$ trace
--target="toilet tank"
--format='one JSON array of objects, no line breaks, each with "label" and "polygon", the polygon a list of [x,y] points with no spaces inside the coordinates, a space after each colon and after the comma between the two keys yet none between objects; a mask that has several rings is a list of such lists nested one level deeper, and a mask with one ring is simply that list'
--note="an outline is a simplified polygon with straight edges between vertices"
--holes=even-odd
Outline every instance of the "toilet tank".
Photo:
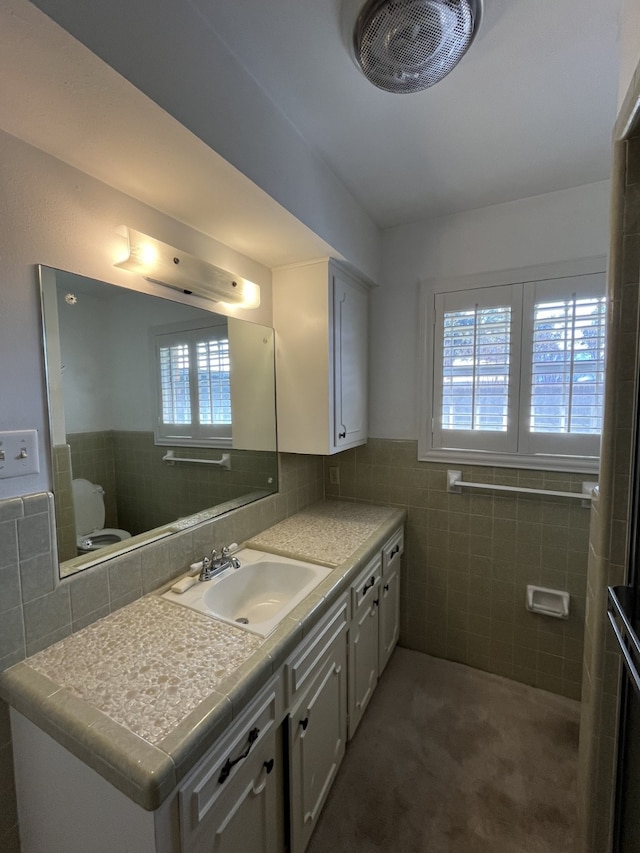
[{"label": "toilet tank", "polygon": [[100,485],[96,485],[85,479],[80,478],[72,480],[72,490],[76,531],[77,535],[86,535],[95,530],[103,528],[105,520],[104,491]]}]

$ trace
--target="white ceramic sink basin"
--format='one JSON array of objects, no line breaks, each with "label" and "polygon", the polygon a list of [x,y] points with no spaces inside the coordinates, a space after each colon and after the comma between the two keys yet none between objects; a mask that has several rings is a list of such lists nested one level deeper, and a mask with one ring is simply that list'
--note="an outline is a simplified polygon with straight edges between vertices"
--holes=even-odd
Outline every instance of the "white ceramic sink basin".
[{"label": "white ceramic sink basin", "polygon": [[209,581],[198,582],[181,594],[170,591],[163,594],[163,598],[193,609],[264,637],[268,636],[285,616],[315,588],[333,569],[314,564],[249,549],[243,549],[233,555],[240,560],[241,566],[237,569],[230,568]]}]

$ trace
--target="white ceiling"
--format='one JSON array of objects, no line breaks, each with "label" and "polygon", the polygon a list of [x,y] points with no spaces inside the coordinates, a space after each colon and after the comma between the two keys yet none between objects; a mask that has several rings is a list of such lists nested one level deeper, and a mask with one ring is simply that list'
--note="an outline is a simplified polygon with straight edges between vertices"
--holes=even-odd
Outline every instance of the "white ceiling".
[{"label": "white ceiling", "polygon": [[[342,27],[343,0],[187,0],[202,15],[203,27],[215,30],[312,149],[330,166],[378,225],[386,227],[607,179],[609,172],[612,127],[615,119],[618,75],[618,25],[623,0],[486,0],[481,32],[460,65],[437,86],[414,95],[392,95],[376,89],[363,77],[349,56]],[[4,0],[0,6],[0,127],[36,146],[271,267],[334,252],[298,220],[26,0]],[[141,143],[153,138],[153,148]]]},{"label": "white ceiling", "polygon": [[347,50],[342,22],[349,7],[341,0],[237,0],[229,2],[190,0],[282,111],[382,227],[521,198],[606,179],[609,175],[611,134],[616,115],[619,27],[622,0],[486,0],[480,33],[457,68],[436,86],[413,95],[395,95],[378,90],[358,71]]}]

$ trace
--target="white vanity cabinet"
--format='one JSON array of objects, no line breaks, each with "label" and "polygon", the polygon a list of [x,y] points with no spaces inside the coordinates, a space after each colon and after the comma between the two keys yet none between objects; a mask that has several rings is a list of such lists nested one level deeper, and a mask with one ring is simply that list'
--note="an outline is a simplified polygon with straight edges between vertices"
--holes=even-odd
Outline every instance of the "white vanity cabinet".
[{"label": "white vanity cabinet", "polygon": [[399,637],[400,603],[400,562],[404,547],[403,528],[399,528],[386,542],[380,554],[376,555],[361,572],[351,586],[352,616],[349,628],[349,703],[348,738],[352,738],[372,696],[379,678],[387,664]]},{"label": "white vanity cabinet", "polygon": [[181,850],[185,853],[260,853],[282,853],[284,846],[283,758],[280,723],[283,713],[282,680],[278,677],[271,680],[225,735],[204,757],[180,787],[178,795],[180,820]]},{"label": "white vanity cabinet", "polygon": [[379,627],[379,600],[382,569],[382,561],[380,553],[362,571],[352,585],[351,592],[353,613],[349,630],[349,739],[352,738],[374,691],[378,681]]},{"label": "white vanity cabinet", "polygon": [[287,720],[289,767],[290,853],[304,852],[345,753],[347,734],[347,628],[349,611],[348,600],[344,597],[322,622],[285,667],[293,703]]},{"label": "white vanity cabinet", "polygon": [[11,710],[16,759],[15,764],[23,853],[173,853],[285,853],[283,744],[281,724],[284,712],[282,681],[279,675],[271,679],[157,811],[144,810],[19,713]]},{"label": "white vanity cabinet", "polygon": [[[141,807],[140,785],[146,784],[146,776],[135,777],[138,795],[126,794],[93,769],[12,707],[11,714],[15,771],[23,853],[135,853],[304,853],[345,754],[346,744],[366,710],[379,677],[397,641],[399,565],[404,533],[401,526],[357,573],[330,606],[321,600],[311,607],[323,609],[312,629],[304,627],[312,621],[310,610],[303,626],[303,637],[285,658],[284,648],[277,667],[259,689],[254,691],[220,736],[153,811]],[[184,746],[195,751],[198,744],[185,740]],[[135,757],[119,759],[124,768]]]},{"label": "white vanity cabinet", "polygon": [[382,576],[379,594],[379,638],[378,661],[378,677],[382,674],[399,639],[400,627],[400,577],[401,557],[404,551],[404,531],[401,527],[386,543],[382,551]]},{"label": "white vanity cabinet", "polygon": [[367,438],[367,411],[368,287],[332,260],[324,259],[310,263],[276,269],[273,274],[273,314],[276,337],[277,415],[278,447],[281,452],[287,452],[328,455],[365,443]]}]

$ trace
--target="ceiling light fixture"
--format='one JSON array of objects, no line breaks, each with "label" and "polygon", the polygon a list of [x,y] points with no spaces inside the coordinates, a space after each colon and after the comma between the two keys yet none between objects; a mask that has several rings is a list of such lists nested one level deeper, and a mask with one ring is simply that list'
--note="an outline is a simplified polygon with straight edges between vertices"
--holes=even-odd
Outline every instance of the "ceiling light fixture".
[{"label": "ceiling light fixture", "polygon": [[258,307],[260,303],[260,289],[258,285],[207,262],[172,247],[162,242],[131,228],[127,228],[129,252],[127,258],[113,265],[117,267],[141,274],[147,281],[174,289],[186,294],[192,294],[217,303],[226,303],[237,307],[250,308]]},{"label": "ceiling light fixture", "polygon": [[378,88],[394,93],[412,93],[428,88],[441,80],[452,71],[470,46],[479,28],[482,12],[482,0],[367,0],[362,7],[352,31],[354,57],[365,76]]}]

